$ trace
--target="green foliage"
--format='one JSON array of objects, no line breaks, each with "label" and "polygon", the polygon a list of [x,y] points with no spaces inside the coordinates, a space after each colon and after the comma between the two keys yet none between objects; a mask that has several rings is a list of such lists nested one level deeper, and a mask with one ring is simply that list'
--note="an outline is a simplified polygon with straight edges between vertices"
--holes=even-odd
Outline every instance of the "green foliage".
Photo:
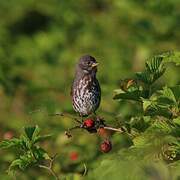
[{"label": "green foliage", "polygon": [[[146,69],[142,72],[136,73],[137,79],[126,82],[126,80],[122,81],[121,84],[124,83],[124,86],[120,85],[121,89],[115,90],[116,95],[115,93],[114,99],[118,99],[116,100],[122,99],[133,100],[138,101],[143,103],[143,108],[145,115],[159,115],[167,117],[167,118],[176,117],[179,115],[179,85],[177,85],[173,87],[163,87],[163,90],[156,91],[152,90],[152,86],[155,81],[162,76],[165,71],[165,60],[162,60],[167,57],[167,56],[163,55],[158,55],[151,58],[151,59],[146,62]],[[174,54],[169,55],[168,53],[168,57],[168,58],[172,60],[167,62],[174,62],[173,57],[174,59]],[[129,86],[129,82],[135,82],[133,81],[142,82],[144,83],[131,83]],[[177,59],[174,60],[177,61]],[[133,84],[133,89],[132,87]]]},{"label": "green foliage", "polygon": [[[140,116],[133,117],[125,123],[120,123],[123,128],[128,130],[128,134],[131,138],[133,145],[127,149],[121,149],[118,154],[116,153],[108,160],[100,160],[100,165],[89,177],[89,179],[94,179],[100,174],[97,179],[117,179],[121,176],[121,179],[172,179],[178,179],[180,175],[179,161],[180,157],[180,128],[179,124],[180,108],[180,86],[176,85],[172,87],[165,86],[157,89],[154,83],[165,71],[165,62],[175,62],[177,66],[180,59],[177,59],[177,53],[173,53],[169,54],[157,55],[146,62],[146,70],[137,74],[137,79],[133,80],[133,79],[127,81],[127,79],[121,81],[120,89],[114,91],[116,92],[114,99],[119,100],[127,100],[138,101],[137,106],[141,106],[143,111]],[[130,176],[126,169],[132,169]],[[173,166],[175,169],[167,168]],[[177,161],[176,165],[173,164]],[[171,176],[173,173],[173,178]],[[165,58],[168,57],[168,60]],[[106,171],[102,170],[106,169]]]},{"label": "green foliage", "polygon": [[[179,111],[179,99],[177,99],[174,97],[178,95],[177,94],[175,95],[171,89],[171,88],[165,87],[164,86],[163,90],[158,91],[154,94],[147,100],[148,99],[143,99],[143,108],[146,115],[159,115],[164,116],[169,118],[173,117],[177,117],[178,116],[180,112]],[[173,88],[177,88],[178,86],[174,87],[171,87]]]},{"label": "green foliage", "polygon": [[[138,152],[142,152],[141,159],[145,156],[142,148],[129,152],[129,147],[135,142],[132,138],[141,137],[154,122],[163,120],[163,124],[157,125],[161,133],[163,129],[177,137],[179,133],[179,110],[175,107],[179,108],[180,90],[178,86],[180,82],[179,69],[175,64],[180,64],[179,41],[180,34],[179,27],[179,0],[137,1],[128,0],[116,1],[105,0],[77,1],[70,0],[66,1],[50,0],[15,0],[11,1],[0,1],[0,13],[1,17],[0,24],[0,124],[0,141],[6,139],[8,134],[15,137],[19,134],[22,127],[29,126],[32,122],[39,125],[45,132],[55,134],[52,140],[43,142],[43,147],[53,154],[57,153],[61,155],[54,164],[55,171],[60,173],[64,179],[81,179],[80,175],[84,170],[83,163],[85,163],[89,174],[100,165],[100,159],[109,158],[98,151],[99,137],[82,132],[77,131],[73,134],[73,138],[67,140],[64,136],[64,130],[75,124],[68,118],[50,117],[46,114],[57,112],[68,112],[73,114],[69,93],[74,73],[75,64],[80,56],[87,53],[95,56],[100,65],[97,74],[102,90],[102,102],[97,114],[103,116],[107,123],[113,126],[122,126],[127,132],[121,136],[117,133],[110,137],[113,145],[112,153],[115,153],[114,160],[120,148],[127,152],[126,157],[135,157]],[[11,143],[13,148],[8,154],[6,150],[0,150],[0,179],[13,179],[4,173],[9,164],[18,157],[24,154],[17,150],[22,143],[18,139]],[[35,166],[22,172],[17,172],[18,180],[30,179],[47,180],[51,179],[45,171],[41,171]],[[157,165],[167,166],[160,176],[165,180],[166,172],[170,169],[171,179],[179,175],[180,168],[178,156],[168,164],[163,162]],[[164,91],[163,88],[171,89],[175,97],[177,104],[167,97],[158,99],[158,95],[165,96],[159,91]],[[142,71],[142,80],[153,82],[151,85],[138,80],[138,74],[132,77],[132,73]],[[144,59],[156,53],[167,52],[148,59],[147,66],[143,72]],[[122,173],[129,174],[129,167],[122,162],[117,169],[127,168]],[[113,103],[111,91],[118,88],[116,98],[118,102]],[[75,152],[79,155],[76,161],[70,159],[71,152]],[[116,86],[120,80],[130,76],[133,81],[122,80],[120,87]],[[136,169],[136,163],[128,162],[132,169]],[[154,70],[157,66],[161,67],[159,72]],[[149,64],[151,60],[156,62],[153,66]],[[36,141],[41,142],[41,136]],[[160,64],[158,59],[163,59]],[[162,73],[165,66],[166,71]],[[153,135],[154,139],[159,138]],[[21,144],[15,146],[17,142]]]},{"label": "green foliage", "polygon": [[[119,179],[120,176],[123,179],[169,179],[173,173],[173,179],[177,179],[179,176],[178,172],[180,156],[180,143],[179,139],[180,135],[180,124],[179,120],[180,108],[180,96],[179,94],[180,86],[178,85],[171,87],[164,86],[157,89],[154,84],[157,79],[165,72],[165,67],[164,62],[160,55],[152,58],[146,62],[146,69],[135,78],[137,79],[129,79],[121,80],[120,85],[120,89],[115,90],[116,94],[114,97],[115,100],[128,100],[137,101],[136,106],[141,106],[142,114],[132,117],[128,120],[125,121],[119,120],[119,128],[123,129],[124,136],[128,139],[129,143],[115,152],[107,158],[98,158],[93,170],[88,173],[87,179]],[[38,167],[47,169],[57,180],[58,177],[52,168],[53,160],[42,147],[38,146],[37,143],[47,139],[51,136],[49,135],[40,136],[40,129],[37,125],[32,127],[24,127],[24,133],[18,138],[13,138],[9,140],[3,140],[0,144],[0,148],[4,149],[8,148],[12,149],[16,148],[19,153],[17,158],[12,161],[9,167],[9,172],[18,168],[23,171],[31,167]],[[42,161],[50,161],[50,166],[43,166]],[[131,167],[132,171],[130,175],[126,169]],[[149,78],[144,79],[143,73]],[[85,166],[84,172],[87,171]],[[67,178],[71,176],[68,174]]]},{"label": "green foliage", "polygon": [[25,127],[24,130],[24,134],[19,137],[20,138],[15,138],[8,140],[3,140],[0,144],[0,148],[5,149],[9,148],[7,149],[17,148],[17,149],[19,153],[18,158],[12,161],[9,167],[9,171],[11,171],[17,168],[24,170],[28,168],[33,165],[36,166],[43,160],[47,160],[50,159],[50,158],[46,151],[42,148],[35,144],[38,142],[41,142],[48,137],[50,137],[50,135],[41,136],[40,134],[40,130],[38,126],[34,126],[32,127]]},{"label": "green foliage", "polygon": [[150,85],[156,81],[156,80],[162,76],[165,71],[165,68],[163,62],[163,57],[161,56],[154,56],[154,57],[147,61],[146,63],[146,67],[145,71],[137,73],[136,74],[138,80],[141,81],[146,84]]},{"label": "green foliage", "polygon": [[[106,159],[102,160],[98,167],[96,167],[96,168],[89,177],[88,179],[93,180],[97,179],[100,180],[106,179],[109,180],[114,179],[112,180],[117,180],[121,179],[126,180],[138,180],[149,179],[147,180],[154,179],[162,179],[167,180],[172,178],[171,176],[171,172],[169,172],[167,166],[162,162],[155,163],[151,161],[147,162],[144,161],[140,159],[136,160],[138,161],[129,160],[125,160],[122,155],[119,154],[119,157],[115,156],[110,157],[112,158],[107,157]],[[178,176],[173,175],[175,180]]]}]

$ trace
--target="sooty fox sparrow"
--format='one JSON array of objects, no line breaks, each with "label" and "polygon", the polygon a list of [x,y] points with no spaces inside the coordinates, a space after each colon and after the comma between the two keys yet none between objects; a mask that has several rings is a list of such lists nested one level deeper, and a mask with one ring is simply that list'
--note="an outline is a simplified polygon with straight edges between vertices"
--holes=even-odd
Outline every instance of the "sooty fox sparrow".
[{"label": "sooty fox sparrow", "polygon": [[101,91],[98,80],[96,78],[97,67],[98,63],[96,62],[95,58],[89,55],[86,55],[81,57],[76,67],[76,71],[74,80],[72,86],[71,90],[72,102],[74,110],[79,113],[80,116],[86,116],[92,114],[90,113],[95,113],[100,104],[101,96]]}]

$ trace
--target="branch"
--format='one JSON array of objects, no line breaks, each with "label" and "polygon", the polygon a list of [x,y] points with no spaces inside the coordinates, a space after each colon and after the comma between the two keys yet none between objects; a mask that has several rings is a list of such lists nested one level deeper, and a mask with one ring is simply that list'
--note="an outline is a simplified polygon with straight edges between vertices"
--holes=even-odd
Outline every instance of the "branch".
[{"label": "branch", "polygon": [[39,167],[47,170],[54,176],[56,180],[60,180],[58,176],[54,171],[53,169],[47,166],[41,165],[39,165]]},{"label": "branch", "polygon": [[68,113],[62,113],[64,112],[61,113],[49,114],[49,116],[62,116],[67,117],[74,120],[78,123],[80,124],[83,123],[76,118],[70,114]]},{"label": "branch", "polygon": [[49,166],[41,165],[39,165],[39,167],[47,170],[54,176],[56,180],[60,180],[58,176],[53,169],[53,165],[54,161],[57,156],[57,154],[55,154],[50,160]]},{"label": "branch", "polygon": [[118,132],[123,133],[124,131],[123,130],[119,128],[117,129],[118,128],[109,127],[105,126],[104,129],[105,129]]}]

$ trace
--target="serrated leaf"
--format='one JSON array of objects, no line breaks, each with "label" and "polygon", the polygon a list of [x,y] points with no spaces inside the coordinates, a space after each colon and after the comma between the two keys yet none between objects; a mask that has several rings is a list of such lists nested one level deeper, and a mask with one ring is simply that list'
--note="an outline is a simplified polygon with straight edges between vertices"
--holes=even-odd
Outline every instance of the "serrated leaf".
[{"label": "serrated leaf", "polygon": [[33,142],[34,142],[37,137],[39,136],[40,132],[40,128],[36,125],[37,126],[29,127],[25,127],[25,133],[29,140]]},{"label": "serrated leaf", "polygon": [[40,161],[38,160],[50,159],[49,155],[47,153],[43,148],[39,147],[34,147],[33,150],[34,155],[37,160]]},{"label": "serrated leaf", "polygon": [[19,169],[24,170],[31,165],[36,162],[33,157],[32,157],[30,152],[28,152],[25,154],[20,156],[19,159],[14,160],[10,165],[9,168],[10,171],[15,168],[18,167]]},{"label": "serrated leaf", "polygon": [[20,138],[22,142],[23,148],[23,149],[28,150],[30,149],[32,145],[28,137],[24,135],[21,135]]},{"label": "serrated leaf", "polygon": [[32,156],[30,152],[29,152],[25,154],[21,156],[20,155],[21,162],[19,166],[19,167],[21,170],[25,170],[29,165],[30,167],[33,163],[37,162],[36,161],[33,156]]},{"label": "serrated leaf", "polygon": [[147,61],[146,64],[146,69],[150,72],[152,73],[163,72],[164,66],[163,68],[164,65],[162,63],[163,58],[160,56],[154,56],[154,57]]},{"label": "serrated leaf", "polygon": [[139,136],[133,139],[134,146],[139,147],[140,146],[144,146],[147,142],[147,138],[141,135],[142,136]]},{"label": "serrated leaf", "polygon": [[137,79],[145,83],[146,84],[151,84],[153,83],[164,74],[165,70],[165,67],[163,62],[162,64],[162,59],[164,59],[160,56],[154,56],[154,57],[148,60],[145,64],[146,64],[146,68],[144,72],[140,72],[136,73]]},{"label": "serrated leaf", "polygon": [[159,91],[161,95],[159,98],[159,99],[162,98],[166,98],[175,103],[176,103],[176,99],[174,95],[172,90],[166,86],[163,88],[164,89]]},{"label": "serrated leaf", "polygon": [[22,146],[22,142],[21,139],[14,138],[9,140],[4,140],[0,142],[0,148],[2,149],[11,148],[15,147]]},{"label": "serrated leaf", "polygon": [[161,55],[163,57],[163,61],[167,63],[167,62],[171,62],[177,64],[175,65],[180,65],[180,52],[176,51],[173,52],[173,51],[169,52],[168,52]]},{"label": "serrated leaf", "polygon": [[176,102],[176,98],[173,92],[170,88],[166,87],[164,87],[163,90],[160,90],[156,92],[148,99],[143,99],[142,97],[143,105],[143,109],[145,113],[145,115],[155,116],[156,115],[163,116],[169,118],[177,116],[178,112],[178,103]]},{"label": "serrated leaf", "polygon": [[146,111],[148,107],[152,105],[152,101],[147,99],[143,99],[142,97],[143,104],[143,108],[144,112]]},{"label": "serrated leaf", "polygon": [[163,116],[169,118],[172,116],[172,112],[170,110],[168,105],[164,104],[158,104],[157,101],[147,100],[149,99],[143,99],[143,109],[145,113],[145,115],[153,116],[160,115],[158,116]]},{"label": "serrated leaf", "polygon": [[148,83],[152,81],[152,76],[151,78],[150,74],[147,74],[149,73],[145,71],[143,72],[137,72],[136,75],[138,80],[144,82],[146,84],[150,84]]},{"label": "serrated leaf", "polygon": [[9,171],[10,171],[15,168],[20,166],[22,162],[22,160],[21,159],[17,159],[13,161],[12,162],[9,167]]},{"label": "serrated leaf", "polygon": [[170,87],[170,88],[172,91],[174,95],[177,102],[180,101],[180,85],[175,85],[177,86]]},{"label": "serrated leaf", "polygon": [[32,140],[32,137],[34,132],[36,128],[36,126],[32,126],[34,127],[26,127],[24,128],[25,132],[25,133],[29,139],[30,140]]},{"label": "serrated leaf", "polygon": [[176,124],[180,126],[180,117],[173,119],[173,122]]},{"label": "serrated leaf", "polygon": [[150,132],[156,132],[154,131],[159,132],[160,132],[164,133],[169,134],[172,132],[173,128],[173,127],[169,125],[171,124],[169,124],[165,121],[157,121],[159,120],[155,121],[152,125],[147,131]]},{"label": "serrated leaf", "polygon": [[35,139],[37,139],[35,138],[39,136],[41,130],[36,124],[36,128],[34,132],[32,138],[33,143]]},{"label": "serrated leaf", "polygon": [[150,116],[163,116],[167,118],[171,118],[173,114],[172,113],[168,108],[158,106],[158,105],[154,106],[150,106],[146,109],[145,113],[146,117],[147,115]]}]

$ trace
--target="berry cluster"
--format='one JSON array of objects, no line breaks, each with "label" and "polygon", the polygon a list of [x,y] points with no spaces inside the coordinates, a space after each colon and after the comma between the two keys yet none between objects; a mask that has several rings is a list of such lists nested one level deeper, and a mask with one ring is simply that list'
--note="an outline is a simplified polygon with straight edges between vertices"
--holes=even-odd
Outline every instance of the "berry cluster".
[{"label": "berry cluster", "polygon": [[[100,122],[97,122],[90,118],[86,119],[83,123],[83,127],[89,131],[90,132],[98,132],[98,134],[102,137],[108,138],[106,137],[110,136],[107,134],[109,134],[107,130],[105,130],[103,126],[105,125],[103,121],[100,119],[97,120]],[[101,152],[105,153],[109,153],[107,152],[111,151],[112,147],[112,145],[110,141],[111,140],[106,139],[101,143],[100,148]],[[99,125],[98,129],[96,129],[98,124],[98,127]]]},{"label": "berry cluster", "polygon": [[104,120],[103,119],[99,117],[94,117],[96,118],[88,118],[81,122],[77,120],[75,121],[79,123],[79,125],[72,128],[67,131],[66,132],[65,134],[69,137],[71,137],[70,131],[74,129],[80,128],[85,130],[89,132],[90,133],[97,133],[102,139],[103,137],[103,141],[100,145],[100,148],[101,152],[106,153],[108,153],[112,148],[112,144],[110,140],[109,139],[110,135],[110,131],[114,131],[123,132],[122,129],[118,129],[110,127],[106,125]]}]

